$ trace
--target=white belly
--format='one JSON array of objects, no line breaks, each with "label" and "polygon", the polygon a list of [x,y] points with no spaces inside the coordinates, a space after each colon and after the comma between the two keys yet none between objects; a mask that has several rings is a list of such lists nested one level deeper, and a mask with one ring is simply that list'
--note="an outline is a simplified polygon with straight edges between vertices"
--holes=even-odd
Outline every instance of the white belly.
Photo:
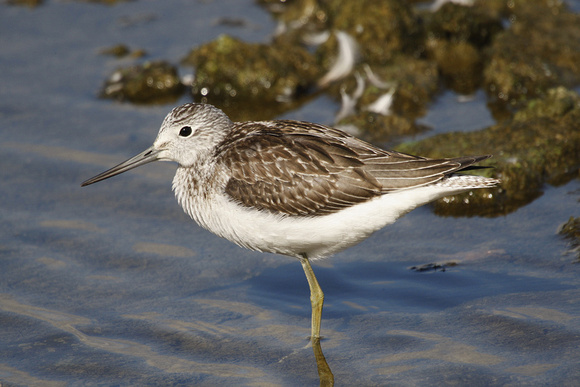
[{"label": "white belly", "polygon": [[426,203],[449,194],[465,191],[465,187],[455,190],[448,186],[431,185],[387,194],[329,215],[312,217],[282,216],[241,206],[222,194],[207,196],[203,200],[198,196],[185,201],[179,200],[184,209],[199,225],[220,236],[248,249],[287,255],[296,257],[305,253],[312,259],[322,258],[357,244],[381,228],[396,221],[400,217],[415,208]]}]

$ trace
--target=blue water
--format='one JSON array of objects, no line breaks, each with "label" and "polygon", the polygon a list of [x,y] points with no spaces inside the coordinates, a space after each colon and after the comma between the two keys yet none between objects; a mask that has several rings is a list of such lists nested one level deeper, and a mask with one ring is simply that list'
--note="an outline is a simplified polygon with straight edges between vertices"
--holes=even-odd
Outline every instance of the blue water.
[{"label": "blue water", "polygon": [[[318,385],[318,376],[312,349],[307,347],[310,319],[309,292],[301,267],[294,259],[244,250],[197,227],[178,207],[170,187],[175,165],[160,163],[149,165],[82,190],[80,182],[150,146],[162,119],[173,105],[139,106],[96,99],[101,82],[115,68],[130,62],[99,55],[99,49],[119,43],[146,49],[151,58],[165,58],[176,63],[189,49],[227,32],[247,41],[266,41],[276,22],[252,1],[191,2],[142,0],[105,6],[83,2],[48,2],[34,10],[0,4],[0,182],[0,382],[9,385]],[[339,385],[506,385],[575,385],[579,379],[580,317],[579,267],[557,230],[571,215],[579,216],[580,181],[576,180],[559,187],[546,186],[543,196],[512,214],[493,218],[446,218],[435,216],[429,207],[419,208],[359,245],[313,266],[326,296],[322,327],[322,348]],[[481,95],[458,111],[456,96],[444,92],[423,119],[436,130],[480,129],[492,123]],[[337,106],[329,98],[321,97],[283,117],[329,123]],[[428,263],[452,263],[445,271],[417,273],[409,268]],[[215,23],[220,17],[241,18],[248,22],[237,28]]]}]

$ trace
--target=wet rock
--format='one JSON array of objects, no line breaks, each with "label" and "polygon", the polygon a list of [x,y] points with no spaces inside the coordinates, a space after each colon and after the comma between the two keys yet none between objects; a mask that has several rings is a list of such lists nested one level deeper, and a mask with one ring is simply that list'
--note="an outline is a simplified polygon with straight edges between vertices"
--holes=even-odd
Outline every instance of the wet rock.
[{"label": "wet rock", "polygon": [[571,216],[567,222],[561,226],[558,232],[569,244],[569,253],[576,255],[576,263],[580,263],[580,217],[576,217]]},{"label": "wet rock", "polygon": [[226,35],[222,35],[213,41],[192,50],[183,62],[195,67],[195,79],[192,91],[197,100],[219,103],[232,99],[241,99],[264,103],[272,103],[276,101],[288,101],[302,94],[315,84],[322,71],[316,64],[314,57],[302,47],[281,44],[273,45],[246,43]]},{"label": "wet rock", "polygon": [[118,58],[126,56],[130,53],[130,51],[129,47],[123,44],[120,44],[106,48],[100,50],[99,53],[105,55],[109,55],[114,56]]},{"label": "wet rock", "polygon": [[557,119],[564,116],[573,109],[578,108],[579,100],[578,95],[576,92],[569,90],[564,87],[558,87],[547,91],[546,96],[542,99],[536,99],[529,102],[525,108],[515,113],[514,121],[519,122],[530,120],[536,118],[546,118]]},{"label": "wet rock", "polygon": [[370,65],[387,63],[397,55],[403,53],[413,55],[422,51],[421,43],[423,35],[422,27],[409,4],[403,1],[391,0],[378,1],[374,0],[361,0],[357,1],[341,0],[329,0],[325,5],[329,29],[345,31],[357,41],[361,48],[362,60]]},{"label": "wet rock", "polygon": [[481,73],[483,65],[482,55],[474,46],[466,42],[451,42],[443,40],[429,40],[427,45],[428,51],[437,64],[439,69],[449,88],[461,94],[468,95],[473,93],[480,87],[482,78]]},{"label": "wet rock", "polygon": [[565,183],[578,174],[580,166],[580,132],[577,125],[580,120],[580,97],[573,91],[557,89],[548,91],[546,98],[530,101],[525,110],[512,120],[508,120],[480,131],[464,133],[447,133],[435,136],[420,142],[403,144],[399,149],[404,152],[424,155],[430,157],[449,157],[460,155],[494,154],[494,158],[485,161],[482,165],[493,165],[494,169],[485,169],[478,172],[486,176],[495,177],[502,179],[501,187],[475,191],[442,199],[435,203],[435,208],[438,213],[446,215],[490,215],[508,213],[530,202],[542,194],[542,186],[547,183],[556,185]]},{"label": "wet rock", "polygon": [[[258,0],[257,2],[266,7],[275,17],[279,22],[276,32],[277,35],[281,35],[290,36],[296,38],[300,41],[300,31],[304,28],[309,32],[325,29],[327,22],[327,12],[323,3],[317,0],[294,0],[290,1],[268,0]],[[294,32],[299,32],[296,36]]]},{"label": "wet rock", "polygon": [[428,57],[436,62],[440,71],[444,78],[448,87],[462,94],[470,94],[480,87],[482,79],[481,73],[485,58],[482,49],[490,44],[494,36],[503,29],[500,17],[487,10],[480,7],[471,7],[459,5],[452,3],[446,3],[437,12],[425,15],[426,23],[426,51]]},{"label": "wet rock", "polygon": [[355,115],[344,118],[338,124],[341,126],[352,126],[358,129],[357,136],[372,143],[380,143],[391,142],[406,136],[409,136],[420,133],[428,129],[428,128],[417,124],[412,120],[398,114],[383,115],[367,111],[363,111]]},{"label": "wet rock", "polygon": [[506,103],[514,107],[519,107],[527,100],[543,95],[548,89],[560,85],[572,85],[580,83],[580,15],[571,13],[561,6],[548,6],[543,3],[559,3],[557,2],[530,1],[530,2],[515,2],[510,16],[511,26],[503,32],[498,34],[490,48],[490,59],[484,71],[485,84],[491,98],[499,103]]},{"label": "wet rock", "polygon": [[141,49],[134,50],[132,51],[127,45],[123,44],[118,44],[113,46],[101,49],[99,52],[100,54],[113,56],[119,58],[127,57],[129,56],[133,58],[139,58],[145,56],[146,54],[145,50]]},{"label": "wet rock", "polygon": [[484,47],[490,44],[494,36],[499,32],[503,30],[502,23],[500,16],[483,7],[469,6],[465,6],[453,3],[446,3],[434,13],[425,16],[427,20],[426,27],[428,39],[444,40],[452,42],[463,42],[468,43],[478,48]]},{"label": "wet rock", "polygon": [[158,61],[154,62],[147,62],[141,65],[136,65],[121,69],[116,70],[105,82],[100,94],[101,98],[108,98],[139,103],[162,103],[175,100],[183,93],[184,87],[180,81],[176,67],[164,61]]},{"label": "wet rock", "polygon": [[568,10],[565,2],[558,0],[475,0],[475,6],[484,9],[498,17],[509,19],[516,17],[522,16],[531,11],[543,12],[547,15],[554,15]]}]

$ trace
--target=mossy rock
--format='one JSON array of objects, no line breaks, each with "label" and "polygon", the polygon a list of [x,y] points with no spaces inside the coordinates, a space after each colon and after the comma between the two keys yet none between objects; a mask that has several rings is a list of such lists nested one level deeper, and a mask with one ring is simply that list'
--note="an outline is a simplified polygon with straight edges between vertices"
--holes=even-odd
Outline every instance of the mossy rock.
[{"label": "mossy rock", "polygon": [[559,230],[559,234],[569,243],[569,253],[574,254],[576,259],[575,258],[575,263],[580,263],[580,217],[575,217],[571,216],[566,223],[561,226]]},{"label": "mossy rock", "polygon": [[213,41],[192,50],[182,62],[195,67],[195,79],[192,91],[196,99],[205,100],[218,104],[231,99],[243,99],[266,103],[272,103],[290,100],[304,93],[313,86],[323,70],[318,67],[314,58],[308,51],[299,46],[279,44],[273,45],[246,43],[227,35],[222,35]]},{"label": "mossy rock", "polygon": [[544,0],[475,0],[474,7],[484,9],[497,17],[513,20],[514,17],[519,17],[531,11],[537,13],[547,15],[556,14],[569,11],[564,1]]},{"label": "mossy rock", "polygon": [[482,7],[464,6],[452,3],[446,3],[434,13],[426,15],[426,32],[428,39],[444,40],[456,43],[468,43],[479,49],[490,44],[494,36],[503,29],[501,18],[492,12]]},{"label": "mossy rock", "polygon": [[327,12],[329,29],[346,31],[359,43],[361,50],[362,60],[370,64],[386,64],[401,52],[410,53],[421,51],[421,43],[423,34],[422,25],[418,21],[412,10],[411,5],[404,1],[390,0],[377,1],[373,0],[361,0],[357,1],[341,0],[328,0],[325,5]]},{"label": "mossy rock", "polygon": [[99,95],[103,98],[108,98],[139,103],[164,103],[177,100],[183,93],[184,87],[179,78],[178,72],[176,67],[164,61],[155,61],[116,70],[105,82]]},{"label": "mossy rock", "polygon": [[[487,176],[499,178],[503,181],[500,187],[492,190],[480,190],[437,201],[435,207],[438,213],[449,215],[471,214],[488,215],[508,213],[530,202],[542,194],[543,185],[547,183],[556,185],[564,183],[579,175],[580,161],[580,132],[577,127],[580,120],[580,98],[574,91],[550,90],[547,98],[529,102],[527,113],[523,112],[515,119],[506,121],[480,131],[463,133],[447,133],[435,136],[419,142],[402,144],[397,150],[409,153],[432,157],[449,157],[465,155],[493,154],[494,158],[488,160],[483,164],[494,165],[494,169],[485,169],[480,172]],[[564,106],[564,108],[548,108],[548,106]]]},{"label": "mossy rock", "polygon": [[489,50],[489,61],[484,71],[484,78],[487,90],[494,100],[517,107],[521,106],[529,100],[543,95],[548,89],[561,85],[568,87],[580,83],[580,15],[571,13],[559,8],[537,7],[522,7],[513,19],[511,28],[497,35]]},{"label": "mossy rock", "polygon": [[481,72],[483,67],[483,58],[481,52],[472,44],[465,41],[454,42],[443,40],[432,39],[427,42],[427,49],[431,58],[435,61],[440,72],[448,87],[461,94],[472,94],[479,88],[482,82]]},{"label": "mossy rock", "polygon": [[529,102],[525,108],[517,112],[514,116],[514,122],[520,122],[527,121],[536,118],[550,118],[557,119],[564,116],[569,112],[577,108],[580,101],[577,93],[573,91],[569,90],[564,87],[560,87],[548,90],[545,97],[541,99],[535,99]]},{"label": "mossy rock", "polygon": [[428,128],[417,124],[412,120],[398,114],[383,115],[367,111],[363,111],[352,116],[346,117],[337,124],[347,126],[351,125],[357,128],[360,132],[359,137],[371,143],[383,143],[395,141],[402,137],[415,135],[427,130]]}]

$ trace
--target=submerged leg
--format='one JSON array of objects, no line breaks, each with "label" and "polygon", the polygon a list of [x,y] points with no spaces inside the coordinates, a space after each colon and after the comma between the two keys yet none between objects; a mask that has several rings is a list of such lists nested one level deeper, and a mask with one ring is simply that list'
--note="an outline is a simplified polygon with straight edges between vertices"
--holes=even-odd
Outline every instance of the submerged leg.
[{"label": "submerged leg", "polygon": [[311,328],[311,340],[313,341],[320,338],[320,328],[324,296],[313,271],[308,258],[306,254],[302,254],[301,263],[309,284],[311,296],[312,317]]}]

